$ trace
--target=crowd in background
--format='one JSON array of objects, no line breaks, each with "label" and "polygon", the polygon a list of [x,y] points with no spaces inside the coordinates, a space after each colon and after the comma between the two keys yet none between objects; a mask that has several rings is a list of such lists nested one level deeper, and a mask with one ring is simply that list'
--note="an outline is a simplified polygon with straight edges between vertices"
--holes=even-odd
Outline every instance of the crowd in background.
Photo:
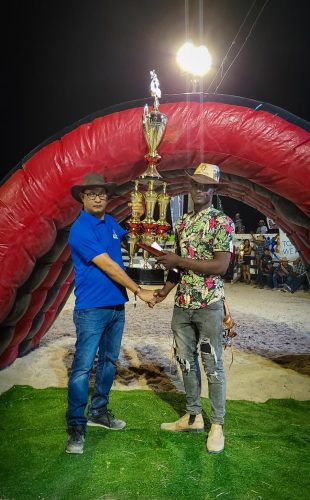
[{"label": "crowd in background", "polygon": [[[230,267],[227,278],[233,281],[239,280],[245,284],[249,284],[253,283],[257,287],[262,288],[267,287],[273,290],[279,290],[293,293],[300,289],[309,290],[309,284],[303,263],[300,257],[290,262],[287,257],[278,258],[279,246],[280,242],[278,233],[272,237],[268,236],[268,226],[262,218],[258,223],[256,234],[251,234],[251,239],[243,239],[238,248],[235,247]],[[245,227],[238,212],[234,218],[236,230],[236,234],[245,234]]]},{"label": "crowd in background", "polygon": [[[240,213],[236,213],[234,219],[233,218],[235,225],[235,230],[236,234],[242,234],[247,233],[246,228],[240,215]],[[265,234],[268,232],[268,228],[265,221],[262,219],[258,221],[258,226],[256,230],[256,234]]]}]

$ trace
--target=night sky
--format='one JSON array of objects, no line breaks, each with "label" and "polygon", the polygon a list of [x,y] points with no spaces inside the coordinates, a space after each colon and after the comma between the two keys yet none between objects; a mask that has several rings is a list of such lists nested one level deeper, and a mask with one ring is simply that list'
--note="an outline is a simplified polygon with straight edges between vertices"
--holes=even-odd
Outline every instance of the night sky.
[{"label": "night sky", "polygon": [[[266,0],[162,0],[23,0],[9,0],[7,15],[2,14],[2,112],[3,133],[1,177],[11,170],[29,152],[58,131],[92,113],[109,106],[149,96],[149,70],[155,68],[159,77],[163,94],[183,93],[190,90],[188,79],[182,74],[175,61],[176,50],[184,43],[187,33],[195,44],[206,43],[213,57],[213,67],[204,80],[203,90],[214,93],[219,77],[210,85],[228,49],[250,8],[254,4],[224,65],[225,72],[243,43]],[[217,92],[260,100],[279,106],[307,120],[310,115],[309,82],[309,2],[305,0],[268,0],[245,45]],[[257,211],[224,197],[223,202],[225,211],[231,215],[238,211],[242,212],[246,221],[256,220],[250,229],[255,229],[258,215]],[[185,4],[187,4],[189,17],[185,17]]]}]

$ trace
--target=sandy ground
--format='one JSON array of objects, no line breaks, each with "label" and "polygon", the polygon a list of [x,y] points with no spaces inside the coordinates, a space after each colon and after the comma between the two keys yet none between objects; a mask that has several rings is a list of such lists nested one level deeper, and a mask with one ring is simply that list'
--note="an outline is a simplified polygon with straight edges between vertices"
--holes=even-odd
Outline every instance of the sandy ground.
[{"label": "sandy ground", "polygon": [[[246,400],[262,402],[272,398],[293,398],[299,400],[310,400],[310,329],[309,325],[310,293],[301,291],[294,294],[284,293],[265,289],[261,290],[241,283],[225,285],[226,295],[236,326],[237,336],[234,340],[233,352],[229,349],[224,350],[224,360],[227,377],[227,399]],[[173,300],[173,294],[166,301],[151,310],[139,300],[136,308],[133,307],[132,295],[126,307],[126,323],[117,377],[114,383],[114,390],[147,389],[161,391],[182,391],[181,374],[172,357],[172,336],[170,328]],[[74,350],[75,332],[72,317],[74,299],[72,295],[54,324],[44,337],[39,348],[23,358],[19,358],[8,368],[0,372],[0,393],[15,385],[30,385],[36,388],[43,388],[53,386],[66,387]],[[203,396],[207,396],[207,380],[203,373]]]}]

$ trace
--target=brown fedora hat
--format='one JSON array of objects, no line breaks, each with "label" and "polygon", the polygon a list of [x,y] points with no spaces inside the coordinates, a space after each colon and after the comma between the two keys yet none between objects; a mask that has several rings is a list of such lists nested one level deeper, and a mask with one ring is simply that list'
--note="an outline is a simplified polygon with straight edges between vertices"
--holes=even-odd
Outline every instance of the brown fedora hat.
[{"label": "brown fedora hat", "polygon": [[81,203],[82,201],[80,197],[80,193],[81,193],[86,189],[91,188],[95,188],[99,187],[104,188],[109,196],[113,195],[117,188],[117,184],[112,182],[106,182],[104,178],[100,173],[94,172],[90,172],[84,176],[84,182],[80,185],[76,185],[72,186],[71,190],[71,194],[75,200]]},{"label": "brown fedora hat", "polygon": [[220,175],[220,168],[216,165],[205,163],[201,163],[195,170],[193,175],[191,175],[186,172],[188,176],[194,181],[201,184],[210,184],[219,185]]}]

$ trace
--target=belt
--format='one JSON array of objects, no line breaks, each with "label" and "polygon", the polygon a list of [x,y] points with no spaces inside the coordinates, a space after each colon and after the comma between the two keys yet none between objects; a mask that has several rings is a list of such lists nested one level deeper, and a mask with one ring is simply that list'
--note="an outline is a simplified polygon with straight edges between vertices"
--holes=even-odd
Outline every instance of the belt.
[{"label": "belt", "polygon": [[119,311],[124,309],[124,304],[119,304],[121,305],[107,306],[102,306],[98,308],[100,309],[108,309],[115,310]]}]

